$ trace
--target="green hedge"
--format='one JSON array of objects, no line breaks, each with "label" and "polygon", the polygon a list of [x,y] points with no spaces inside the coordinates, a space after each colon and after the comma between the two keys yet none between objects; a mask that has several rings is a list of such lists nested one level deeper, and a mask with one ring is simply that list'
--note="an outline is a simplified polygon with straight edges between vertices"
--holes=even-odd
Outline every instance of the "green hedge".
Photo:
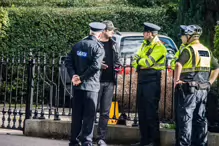
[{"label": "green hedge", "polygon": [[102,21],[107,19],[113,21],[115,25],[122,31],[143,31],[143,22],[147,21],[158,24],[163,28],[163,32],[168,33],[168,32],[172,33],[172,23],[166,13],[166,10],[161,8],[151,9],[150,8],[146,9],[137,8],[123,7],[85,8],[59,8],[37,7],[22,7],[19,8],[7,8],[8,13],[10,22],[10,26],[7,32],[7,37],[1,40],[0,45],[0,49],[6,51],[10,50],[15,51],[32,49],[36,51],[49,52],[53,51],[57,53],[69,51],[69,46],[77,42],[88,34],[89,32],[88,24],[93,21]]},{"label": "green hedge", "polygon": [[21,6],[25,7],[42,6],[59,7],[64,7],[81,6],[95,6],[109,4],[120,4],[125,3],[125,0],[1,0],[0,2],[0,6],[9,7],[14,6],[16,7]]},{"label": "green hedge", "polygon": [[9,23],[8,12],[6,11],[2,8],[0,8],[0,39],[6,36],[6,31],[9,26]]}]

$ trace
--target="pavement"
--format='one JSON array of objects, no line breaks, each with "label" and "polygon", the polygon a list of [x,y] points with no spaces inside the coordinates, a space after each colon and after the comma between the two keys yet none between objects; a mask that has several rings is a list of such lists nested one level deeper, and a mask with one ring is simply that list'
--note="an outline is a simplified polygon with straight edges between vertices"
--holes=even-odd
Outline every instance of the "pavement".
[{"label": "pavement", "polygon": [[[68,146],[68,143],[70,143],[66,140],[62,140],[48,139],[40,138],[30,137],[24,136],[22,131],[16,130],[14,130],[0,129],[0,146]],[[107,145],[110,146],[116,146],[114,145]]]},{"label": "pavement", "polygon": [[68,141],[66,140],[61,140],[47,139],[41,138],[29,137],[23,136],[23,132],[18,130],[14,130],[0,129],[0,146],[68,146]]}]

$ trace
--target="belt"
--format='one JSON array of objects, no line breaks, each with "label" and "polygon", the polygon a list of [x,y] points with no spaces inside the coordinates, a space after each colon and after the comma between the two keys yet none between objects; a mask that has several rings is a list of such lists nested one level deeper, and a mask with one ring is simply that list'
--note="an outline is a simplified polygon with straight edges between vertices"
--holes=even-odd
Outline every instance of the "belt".
[{"label": "belt", "polygon": [[205,89],[209,90],[211,85],[209,82],[201,83],[194,81],[190,82],[188,82],[186,83],[190,86],[188,87],[194,87],[199,90],[207,90]]},{"label": "belt", "polygon": [[154,68],[150,68],[140,67],[140,70],[149,70]]},{"label": "belt", "polygon": [[187,82],[182,84],[177,87],[180,88],[182,87],[184,90],[185,91],[189,93],[194,94],[196,90],[205,90],[209,91],[210,90],[210,86],[211,86],[209,82],[202,83],[194,81],[190,81],[192,82]]}]

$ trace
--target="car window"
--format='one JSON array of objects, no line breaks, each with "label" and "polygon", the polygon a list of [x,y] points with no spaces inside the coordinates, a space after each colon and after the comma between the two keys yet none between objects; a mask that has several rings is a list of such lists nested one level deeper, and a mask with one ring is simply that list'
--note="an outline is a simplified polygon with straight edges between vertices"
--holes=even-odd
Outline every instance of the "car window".
[{"label": "car window", "polygon": [[138,51],[138,48],[139,50],[142,44],[144,39],[143,36],[130,36],[128,37],[124,37],[121,39],[121,43],[120,47],[121,51],[121,54],[124,58],[124,56],[128,57],[132,55]]},{"label": "car window", "polygon": [[177,50],[178,49],[176,49],[174,44],[172,40],[164,37],[159,37],[160,40],[164,45],[167,49],[168,50],[173,50],[174,52],[175,54]]},{"label": "car window", "polygon": [[116,41],[116,37],[114,36],[113,35],[112,40]]},{"label": "car window", "polygon": [[[121,40],[120,50],[121,52],[121,56],[124,57],[126,56],[127,57],[133,56],[138,50],[139,49],[140,49],[142,44],[144,40],[144,37],[142,36],[129,36],[127,37],[123,37]],[[171,52],[175,54],[175,53],[177,50],[175,46],[175,45],[171,39],[164,37],[159,37],[159,38],[166,48],[167,48],[168,52]]]}]

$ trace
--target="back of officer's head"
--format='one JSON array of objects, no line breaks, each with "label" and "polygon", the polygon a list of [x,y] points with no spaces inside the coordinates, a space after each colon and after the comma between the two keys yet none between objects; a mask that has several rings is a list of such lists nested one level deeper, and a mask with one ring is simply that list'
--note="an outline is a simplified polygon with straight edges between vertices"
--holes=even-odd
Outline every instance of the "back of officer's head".
[{"label": "back of officer's head", "polygon": [[105,29],[106,27],[106,25],[102,23],[98,22],[93,22],[89,24],[90,28],[90,35],[94,36],[99,39],[101,36],[101,35]]},{"label": "back of officer's head", "polygon": [[90,30],[90,35],[97,37],[101,35],[103,32],[96,32],[92,30]]}]

